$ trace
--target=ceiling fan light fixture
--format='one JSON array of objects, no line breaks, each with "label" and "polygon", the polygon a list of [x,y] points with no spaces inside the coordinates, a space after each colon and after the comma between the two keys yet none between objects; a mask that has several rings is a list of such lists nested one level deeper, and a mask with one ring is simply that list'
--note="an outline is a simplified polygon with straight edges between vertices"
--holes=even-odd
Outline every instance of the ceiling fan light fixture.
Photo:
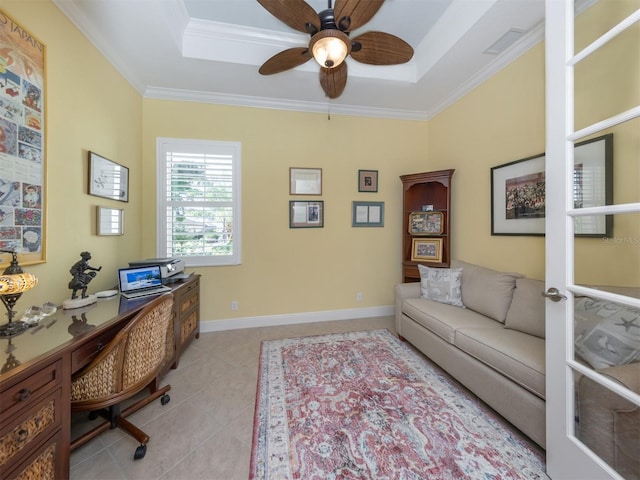
[{"label": "ceiling fan light fixture", "polygon": [[351,42],[348,36],[344,33],[338,30],[330,29],[320,31],[313,36],[310,42],[309,47],[314,58],[320,66],[327,68],[334,68],[340,65],[351,51]]}]

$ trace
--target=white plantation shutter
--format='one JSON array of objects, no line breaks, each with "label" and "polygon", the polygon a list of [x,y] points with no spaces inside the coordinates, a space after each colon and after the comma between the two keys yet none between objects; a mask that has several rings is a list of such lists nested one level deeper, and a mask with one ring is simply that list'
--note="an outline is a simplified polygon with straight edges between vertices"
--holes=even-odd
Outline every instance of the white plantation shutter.
[{"label": "white plantation shutter", "polygon": [[188,266],[240,264],[240,143],[159,138],[157,142],[158,162],[158,257],[182,257]]}]

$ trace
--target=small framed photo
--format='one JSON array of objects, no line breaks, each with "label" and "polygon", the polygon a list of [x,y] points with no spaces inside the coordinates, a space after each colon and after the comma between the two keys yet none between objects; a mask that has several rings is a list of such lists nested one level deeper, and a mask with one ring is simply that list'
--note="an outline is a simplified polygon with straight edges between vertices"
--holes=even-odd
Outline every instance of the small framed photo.
[{"label": "small framed photo", "polygon": [[322,195],[322,168],[290,168],[290,195]]},{"label": "small framed photo", "polygon": [[98,206],[96,208],[96,232],[98,236],[120,235],[124,235],[124,209],[120,209]]},{"label": "small framed photo", "polygon": [[88,192],[92,195],[124,202],[128,202],[128,197],[129,169],[117,163],[107,159],[93,152],[89,152],[89,185]]},{"label": "small framed photo", "polygon": [[427,239],[415,238],[412,241],[412,250],[411,261],[440,263],[442,260],[442,238],[431,238]]},{"label": "small framed photo", "polygon": [[324,226],[324,201],[289,201],[289,208],[290,212],[289,219],[289,224],[290,228],[320,228]]},{"label": "small framed photo", "polygon": [[444,229],[444,216],[443,212],[427,211],[422,212],[410,212],[409,217],[408,227],[410,235],[439,235],[443,233]]},{"label": "small framed photo", "polygon": [[352,208],[352,227],[380,227],[384,226],[384,202],[362,202],[354,201]]},{"label": "small framed photo", "polygon": [[378,170],[358,170],[358,192],[378,192]]}]

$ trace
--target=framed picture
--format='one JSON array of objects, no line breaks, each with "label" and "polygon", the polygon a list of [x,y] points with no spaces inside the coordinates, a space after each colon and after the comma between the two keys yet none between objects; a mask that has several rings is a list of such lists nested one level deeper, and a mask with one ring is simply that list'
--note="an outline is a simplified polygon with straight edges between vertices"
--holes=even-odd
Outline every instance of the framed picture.
[{"label": "framed picture", "polygon": [[[541,154],[491,168],[491,235],[545,235],[545,155]],[[573,187],[574,209],[607,205],[613,202],[613,133],[575,144]],[[575,236],[588,237],[611,237],[613,233],[613,220],[611,215],[575,216],[574,230]]]},{"label": "framed picture", "polygon": [[444,216],[443,212],[429,211],[425,211],[423,212],[411,212],[409,215],[408,230],[411,235],[439,235],[443,233],[444,229]]},{"label": "framed picture", "polygon": [[364,202],[354,201],[352,207],[352,227],[380,227],[384,226],[384,202]]},{"label": "framed picture", "polygon": [[[0,249],[17,253],[20,265],[29,265],[46,261],[46,200],[47,196],[46,171],[46,75],[45,46],[26,29],[5,13],[0,11],[0,103],[0,192]],[[3,255],[0,263],[9,262],[11,255]]]},{"label": "framed picture", "polygon": [[290,228],[319,228],[324,226],[324,201],[289,201],[289,224]]},{"label": "framed picture", "polygon": [[96,208],[96,233],[100,236],[109,236],[124,235],[124,209],[120,209],[98,206]]},{"label": "framed picture", "polygon": [[117,163],[107,159],[93,152],[89,152],[89,194],[110,199],[128,202],[128,189],[129,169]]},{"label": "framed picture", "polygon": [[378,192],[378,170],[358,170],[358,192]]},{"label": "framed picture", "polygon": [[412,241],[412,250],[411,261],[440,263],[442,260],[442,251],[443,243],[442,238],[414,238]]},{"label": "framed picture", "polygon": [[290,195],[322,195],[322,168],[290,168]]}]

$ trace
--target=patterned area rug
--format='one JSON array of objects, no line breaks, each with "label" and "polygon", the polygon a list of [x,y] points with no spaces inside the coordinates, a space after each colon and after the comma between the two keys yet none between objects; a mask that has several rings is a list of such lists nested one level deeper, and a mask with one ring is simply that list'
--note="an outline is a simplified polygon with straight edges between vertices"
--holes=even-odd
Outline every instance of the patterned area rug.
[{"label": "patterned area rug", "polygon": [[262,345],[254,428],[250,479],[270,480],[385,479],[393,480],[426,479],[546,479],[544,460],[536,449],[512,433],[509,429],[430,364],[387,330],[371,331],[266,341]]}]

